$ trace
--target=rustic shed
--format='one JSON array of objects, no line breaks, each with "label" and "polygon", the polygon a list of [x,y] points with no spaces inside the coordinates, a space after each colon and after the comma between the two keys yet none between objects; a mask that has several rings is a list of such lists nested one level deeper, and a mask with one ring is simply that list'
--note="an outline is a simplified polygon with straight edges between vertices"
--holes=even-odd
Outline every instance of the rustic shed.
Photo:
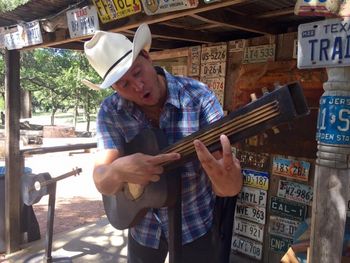
[{"label": "rustic shed", "polygon": [[[253,93],[261,97],[264,92],[283,84],[297,80],[301,83],[311,111],[308,117],[246,140],[240,144],[241,156],[245,156],[243,151],[254,152],[259,160],[263,159],[265,153],[272,154],[276,153],[287,156],[296,156],[315,164],[317,145],[315,139],[317,116],[320,96],[323,92],[322,85],[328,78],[325,69],[299,70],[296,64],[297,29],[300,24],[323,20],[322,16],[297,16],[294,12],[296,0],[277,1],[251,0],[212,0],[188,1],[190,7],[152,14],[144,8],[135,14],[115,19],[106,3],[117,5],[117,1],[81,0],[58,1],[50,0],[32,0],[10,12],[0,13],[0,32],[9,32],[19,24],[39,20],[42,43],[14,48],[5,48],[6,66],[6,168],[6,192],[7,203],[5,212],[7,249],[8,253],[18,250],[22,241],[20,231],[20,177],[23,166],[20,162],[19,131],[20,102],[18,95],[20,90],[19,71],[19,54],[20,50],[44,47],[49,47],[78,50],[83,50],[83,43],[90,38],[91,34],[82,35],[71,37],[66,15],[69,11],[95,5],[99,14],[99,28],[103,30],[122,33],[132,38],[137,27],[142,23],[149,23],[153,39],[151,53],[152,59],[158,64],[168,68],[174,73],[187,75],[219,85],[217,91],[221,88],[222,103],[225,110],[230,112],[249,102]],[[207,79],[200,72],[200,52],[225,49],[225,73],[221,78]],[[273,59],[267,54],[264,58],[256,52],[268,52],[273,50]],[[266,261],[279,256],[266,254],[260,259]],[[271,187],[277,192],[278,182],[271,180]],[[298,141],[298,148],[294,145]]]}]

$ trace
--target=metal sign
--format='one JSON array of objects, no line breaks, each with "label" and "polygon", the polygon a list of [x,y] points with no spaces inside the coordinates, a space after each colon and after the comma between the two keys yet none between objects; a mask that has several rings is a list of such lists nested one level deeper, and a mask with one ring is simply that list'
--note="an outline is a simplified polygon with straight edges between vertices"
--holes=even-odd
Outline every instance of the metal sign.
[{"label": "metal sign", "polygon": [[133,15],[137,13],[141,12],[141,4],[140,0],[93,0],[93,2],[97,9],[98,15],[103,24],[104,23],[105,23],[113,21],[122,18]]},{"label": "metal sign", "polygon": [[312,205],[313,195],[313,187],[312,187],[308,185],[298,183],[284,180],[280,180],[279,182],[277,196],[280,197],[290,200],[294,201],[308,205]]},{"label": "metal sign", "polygon": [[43,42],[40,25],[39,21],[33,21],[31,22],[18,24],[17,26],[10,30],[4,30],[3,40],[3,44],[8,50],[19,49],[28,46],[35,45],[39,44]]},{"label": "metal sign", "polygon": [[241,191],[238,196],[238,201],[244,204],[255,206],[266,207],[267,199],[267,191],[261,189],[257,189],[257,188],[243,186]]},{"label": "metal sign", "polygon": [[144,8],[144,10],[147,15],[152,15],[170,12],[182,10],[187,9],[194,8],[198,6],[198,0],[142,0],[142,4]]},{"label": "metal sign", "polygon": [[320,105],[317,126],[317,130],[316,137],[317,141],[328,144],[337,145],[350,145],[350,96],[322,96],[320,100]]},{"label": "metal sign", "polygon": [[272,235],[270,235],[270,249],[278,253],[283,253],[287,252],[287,251],[292,244],[293,242],[293,240],[288,238]]},{"label": "metal sign", "polygon": [[97,10],[95,6],[85,6],[87,7],[73,9],[66,12],[67,19],[70,36],[72,38],[87,35],[93,34],[95,31],[99,29],[99,22],[97,12]]},{"label": "metal sign", "polygon": [[275,59],[275,44],[271,44],[267,45],[253,46],[244,48],[244,52],[243,57],[242,64],[257,63],[270,61],[274,61]]},{"label": "metal sign", "polygon": [[262,170],[266,170],[269,168],[270,162],[269,155],[265,153],[259,153],[251,152],[247,151],[237,150],[237,157],[240,161],[242,167],[248,167],[254,169]]},{"label": "metal sign", "polygon": [[235,218],[233,232],[240,235],[247,237],[260,242],[263,242],[264,232],[264,225],[263,225],[246,220],[238,218]]},{"label": "metal sign", "polygon": [[201,63],[215,63],[219,62],[226,61],[227,55],[227,46],[226,44],[224,45],[219,45],[204,47],[202,49],[201,59]]},{"label": "metal sign", "polygon": [[249,169],[242,169],[243,179],[243,184],[247,186],[251,186],[257,188],[265,190],[268,190],[269,182],[269,175],[267,172],[257,171]]},{"label": "metal sign", "polygon": [[232,238],[232,242],[231,246],[232,250],[237,251],[241,253],[249,256],[255,259],[260,260],[261,260],[262,256],[262,244],[258,242],[242,237],[233,234]]},{"label": "metal sign", "polygon": [[211,77],[217,77],[219,76],[225,78],[226,68],[226,61],[221,61],[219,62],[201,63],[201,76],[204,77],[208,78]]},{"label": "metal sign", "polygon": [[235,212],[235,217],[238,217],[250,220],[257,223],[264,224],[265,224],[266,210],[265,208],[259,207],[252,207],[244,204],[238,203],[236,203]]},{"label": "metal sign", "polygon": [[308,181],[310,167],[310,163],[309,162],[292,159],[288,159],[279,157],[274,157],[273,159],[272,170],[272,174],[279,176],[288,177],[296,179],[303,181]]},{"label": "metal sign", "polygon": [[275,234],[281,236],[283,236],[289,238],[293,238],[298,227],[300,223],[299,221],[294,220],[277,216],[270,216],[269,225],[269,233],[271,234]]},{"label": "metal sign", "polygon": [[188,59],[189,66],[189,70],[188,75],[191,76],[199,76],[200,74],[200,62],[201,46],[195,46],[193,47],[189,47],[189,61]]},{"label": "metal sign", "polygon": [[224,99],[225,81],[225,77],[208,77],[210,78],[205,77],[201,77],[201,82],[207,84],[210,89],[213,90],[217,98],[222,106],[224,105]]},{"label": "metal sign", "polygon": [[342,19],[328,19],[312,23],[302,24],[298,26],[298,68],[318,68],[330,66],[331,67],[345,66],[350,65],[350,40],[349,36],[350,30],[349,24],[350,20],[349,18],[344,18]]},{"label": "metal sign", "polygon": [[296,219],[300,221],[303,221],[306,217],[307,210],[307,206],[305,205],[290,201],[289,201],[285,199],[276,197],[272,197],[271,199],[270,208],[271,212],[274,214],[285,216],[288,218]]}]

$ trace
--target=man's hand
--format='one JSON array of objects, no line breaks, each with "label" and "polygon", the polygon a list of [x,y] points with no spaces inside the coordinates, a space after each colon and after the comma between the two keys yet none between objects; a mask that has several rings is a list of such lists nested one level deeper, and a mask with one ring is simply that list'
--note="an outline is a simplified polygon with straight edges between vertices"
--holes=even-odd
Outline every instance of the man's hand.
[{"label": "man's hand", "polygon": [[159,180],[161,175],[163,172],[163,163],[174,161],[180,159],[180,154],[176,153],[161,154],[154,156],[138,153],[126,156],[119,156],[119,152],[116,150],[107,150],[109,151],[104,151],[99,155],[101,155],[95,163],[94,174],[94,181],[97,188],[102,194],[108,195],[112,195],[121,190],[124,183],[130,183],[142,185],[146,185],[150,182],[155,182]]},{"label": "man's hand", "polygon": [[199,140],[195,140],[194,143],[198,158],[203,168],[210,179],[212,183],[214,192],[219,196],[233,196],[237,195],[240,191],[243,183],[240,164],[239,160],[232,153],[230,141],[226,135],[221,135],[220,140],[222,147],[222,154],[218,155],[215,153],[211,154],[208,150],[206,146]]}]

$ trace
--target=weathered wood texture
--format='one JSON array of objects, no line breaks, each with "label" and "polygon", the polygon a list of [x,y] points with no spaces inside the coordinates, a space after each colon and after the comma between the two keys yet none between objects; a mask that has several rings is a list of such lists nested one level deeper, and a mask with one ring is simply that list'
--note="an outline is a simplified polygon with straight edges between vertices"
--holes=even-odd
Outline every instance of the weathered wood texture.
[{"label": "weathered wood texture", "polygon": [[346,215],[346,207],[350,196],[349,192],[350,186],[350,177],[349,170],[347,169],[340,170],[326,167],[316,166],[316,172],[314,190],[314,197],[312,223],[311,241],[310,262],[313,263],[326,263],[341,262]]},{"label": "weathered wood texture", "polygon": [[6,247],[7,254],[18,250],[21,242],[20,223],[21,216],[20,211],[21,211],[20,188],[20,177],[23,170],[23,163],[20,162],[19,153],[19,143],[20,129],[19,125],[20,113],[20,74],[20,56],[19,51],[15,50],[5,51],[6,74],[5,75],[5,98],[6,102],[5,121],[5,132],[6,136],[5,145],[5,164],[6,168],[5,181],[5,223],[6,229],[5,231]]}]

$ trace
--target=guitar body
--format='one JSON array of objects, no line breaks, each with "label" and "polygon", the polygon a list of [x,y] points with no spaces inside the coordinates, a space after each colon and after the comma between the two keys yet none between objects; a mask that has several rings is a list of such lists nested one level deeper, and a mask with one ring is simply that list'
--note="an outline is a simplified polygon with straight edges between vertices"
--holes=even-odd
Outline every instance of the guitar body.
[{"label": "guitar body", "polygon": [[[103,195],[104,208],[108,219],[112,226],[121,230],[134,226],[145,215],[149,208],[159,208],[172,205],[175,201],[175,188],[170,186],[174,185],[175,176],[171,176],[170,171],[161,176],[159,182],[152,182],[145,187],[142,195],[134,201],[123,191],[118,192],[115,196],[109,196]],[[125,150],[127,155],[139,152],[144,154],[155,155],[159,153],[167,144],[167,140],[163,132],[159,129],[145,129],[138,134],[131,142],[126,145]]]}]

